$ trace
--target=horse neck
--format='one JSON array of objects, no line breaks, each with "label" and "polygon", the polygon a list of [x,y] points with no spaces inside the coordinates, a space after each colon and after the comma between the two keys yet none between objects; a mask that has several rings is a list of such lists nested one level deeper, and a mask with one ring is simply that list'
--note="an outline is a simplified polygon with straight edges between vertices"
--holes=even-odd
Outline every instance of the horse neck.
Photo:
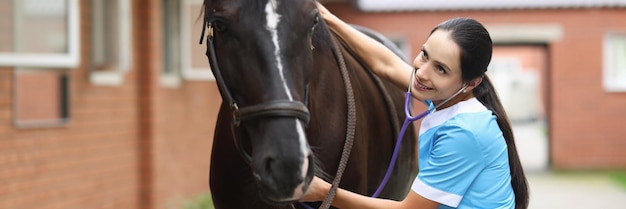
[{"label": "horse neck", "polygon": [[339,72],[338,60],[333,48],[337,44],[339,44],[339,47],[343,47],[339,43],[336,34],[332,33],[328,27],[324,23],[317,26],[312,37],[313,38],[312,42],[314,47],[313,51],[314,63],[313,74],[311,82],[314,83],[328,79],[328,77],[336,77],[335,73]]},{"label": "horse neck", "polygon": [[[311,120],[309,128],[309,135],[311,139],[323,138],[325,137],[316,137],[327,133],[320,132],[334,133],[343,136],[345,131],[346,118],[344,114],[328,114],[329,112],[336,113],[341,113],[345,111],[347,107],[346,93],[344,84],[338,62],[337,57],[333,51],[334,44],[337,44],[335,35],[328,30],[322,23],[317,29],[313,37],[313,44],[315,48],[313,51],[313,64],[312,75],[309,88],[310,88],[310,104]],[[349,72],[356,66],[346,63],[346,67]],[[351,56],[342,49],[342,56]],[[328,130],[332,128],[338,130]],[[342,45],[338,45],[341,49]]]}]

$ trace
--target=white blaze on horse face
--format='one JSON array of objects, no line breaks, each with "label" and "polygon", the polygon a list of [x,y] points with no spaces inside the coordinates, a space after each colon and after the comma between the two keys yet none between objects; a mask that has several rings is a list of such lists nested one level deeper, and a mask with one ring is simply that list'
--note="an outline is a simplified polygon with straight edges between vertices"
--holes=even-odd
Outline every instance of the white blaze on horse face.
[{"label": "white blaze on horse face", "polygon": [[[277,4],[277,0],[269,0],[265,8],[266,15],[267,29],[270,33],[275,48],[274,53],[275,58],[276,56],[276,62],[280,77],[287,96],[290,102],[294,100],[286,81],[284,74],[284,67],[282,61],[280,52],[281,50],[279,43],[278,30],[278,26],[281,20],[281,16],[276,9]],[[309,151],[303,124],[302,124],[300,120],[296,119],[296,130],[298,134],[298,139],[300,146],[300,150],[302,154],[303,162],[301,169],[301,174],[304,180],[306,176],[308,171],[308,159]],[[303,183],[298,186],[294,192],[295,195],[298,195],[298,199],[302,194],[302,189]]]},{"label": "white blaze on horse face", "polygon": [[[304,182],[301,182],[295,189],[292,198],[294,200],[301,199],[304,194]],[[307,157],[305,157],[303,162],[301,170],[303,177],[303,179],[306,179],[306,174],[308,170],[309,164],[311,162],[309,162]]]},{"label": "white blaze on horse face", "polygon": [[276,7],[277,3],[276,0],[270,0],[266,5],[265,9],[266,15],[267,29],[270,33],[275,48],[274,53],[275,58],[276,56],[276,63],[283,86],[288,97],[289,101],[293,101],[293,98],[290,92],[285,78],[284,73],[283,65],[280,53],[281,49],[279,43],[278,32],[277,28],[281,18],[281,15],[277,13]]},{"label": "white blaze on horse face", "polygon": [[[309,164],[309,160],[307,156],[310,154],[309,151],[305,137],[305,132],[303,128],[302,129],[303,125],[298,119],[297,124],[297,132],[299,137],[300,147],[301,153],[303,153],[303,163],[301,166],[301,174],[303,179],[306,179],[306,176],[308,172]],[[301,182],[295,189],[292,197],[294,200],[299,199],[303,196],[304,192],[303,188],[305,182]]]}]

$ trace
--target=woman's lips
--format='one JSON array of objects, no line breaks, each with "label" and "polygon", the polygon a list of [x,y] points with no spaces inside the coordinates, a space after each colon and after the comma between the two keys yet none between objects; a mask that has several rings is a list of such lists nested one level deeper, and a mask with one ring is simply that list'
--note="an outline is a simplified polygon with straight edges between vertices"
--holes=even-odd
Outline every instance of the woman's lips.
[{"label": "woman's lips", "polygon": [[433,88],[426,86],[422,84],[417,80],[419,79],[415,79],[415,83],[414,87],[418,90],[423,91],[433,90]]}]

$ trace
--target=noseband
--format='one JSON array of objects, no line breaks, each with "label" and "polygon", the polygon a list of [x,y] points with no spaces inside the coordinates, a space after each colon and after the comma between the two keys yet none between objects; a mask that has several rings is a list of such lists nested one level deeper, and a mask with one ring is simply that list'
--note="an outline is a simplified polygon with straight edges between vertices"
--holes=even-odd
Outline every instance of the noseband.
[{"label": "noseband", "polygon": [[[222,97],[229,106],[233,118],[231,127],[235,135],[235,143],[239,152],[246,163],[251,163],[251,157],[242,146],[243,146],[242,140],[237,129],[239,128],[242,121],[247,121],[256,120],[264,118],[283,117],[293,117],[302,120],[307,126],[310,120],[310,113],[307,106],[308,96],[308,86],[306,87],[305,94],[305,103],[299,101],[281,100],[274,100],[264,103],[241,107],[236,102],[223,79],[216,55],[214,43],[213,25],[206,19],[201,33],[204,34],[207,27],[209,28],[207,39],[208,46],[206,54],[209,59],[210,66],[216,80],[218,88]],[[203,42],[204,35],[201,35],[200,44]]]},{"label": "noseband", "polygon": [[[227,87],[222,77],[217,61],[213,40],[214,37],[212,24],[205,17],[200,44],[202,44],[206,28],[209,27],[208,40],[208,47],[206,55],[208,56],[212,71],[216,79],[220,93],[229,105],[233,115],[233,122],[231,126],[234,133],[235,145],[240,154],[249,165],[251,161],[251,157],[242,146],[242,140],[237,130],[241,121],[248,120],[252,120],[267,117],[294,117],[302,120],[308,125],[310,118],[310,114],[307,105],[309,91],[308,84],[305,90],[305,102],[280,100],[271,101],[265,104],[260,104],[239,108]],[[343,81],[346,92],[346,99],[348,108],[347,113],[346,135],[338,167],[327,196],[319,208],[324,209],[329,208],[334,198],[348,161],[354,140],[356,129],[356,108],[354,94],[346,64],[338,44],[336,39],[332,47]],[[311,208],[309,205],[301,204],[306,208]]]}]

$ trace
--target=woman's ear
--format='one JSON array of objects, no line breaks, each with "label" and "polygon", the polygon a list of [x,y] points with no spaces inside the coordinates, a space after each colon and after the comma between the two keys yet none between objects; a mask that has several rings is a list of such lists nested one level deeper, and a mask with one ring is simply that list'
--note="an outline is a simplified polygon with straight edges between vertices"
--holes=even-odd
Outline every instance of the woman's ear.
[{"label": "woman's ear", "polygon": [[478,77],[470,81],[466,84],[467,86],[465,90],[463,91],[466,92],[471,92],[475,87],[479,86],[482,81],[483,78],[482,77]]}]

